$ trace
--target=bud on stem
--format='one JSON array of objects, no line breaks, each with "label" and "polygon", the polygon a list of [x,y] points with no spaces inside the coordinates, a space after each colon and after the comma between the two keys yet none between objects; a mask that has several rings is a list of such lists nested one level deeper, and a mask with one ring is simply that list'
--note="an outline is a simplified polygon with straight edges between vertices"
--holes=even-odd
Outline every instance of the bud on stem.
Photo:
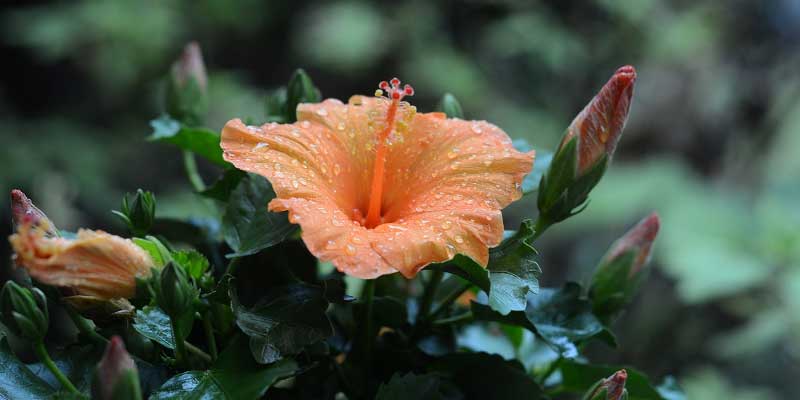
[{"label": "bud on stem", "polygon": [[199,45],[195,42],[191,42],[185,46],[182,56],[173,65],[168,79],[166,95],[166,110],[169,115],[185,124],[192,126],[202,125],[208,109],[207,78],[205,66]]},{"label": "bud on stem", "polygon": [[634,68],[630,66],[620,67],[597,95],[592,100],[574,119],[567,130],[548,170],[542,177],[538,192],[538,205],[540,216],[537,222],[537,235],[551,225],[579,213],[585,206],[589,194],[603,176],[613,155],[628,116],[636,75]]},{"label": "bud on stem", "polygon": [[134,236],[142,237],[146,235],[154,223],[156,206],[155,197],[151,192],[138,189],[136,193],[132,194],[126,194],[123,198],[121,207],[121,211],[111,211],[125,223]]},{"label": "bud on stem", "polygon": [[20,190],[16,189],[11,191],[11,198],[12,220],[15,230],[21,225],[28,224],[42,230],[47,237],[57,237],[59,234],[55,226],[46,215],[44,212],[37,208],[29,198]]},{"label": "bud on stem", "polygon": [[584,395],[583,400],[625,400],[628,396],[627,390],[625,386],[627,378],[627,371],[623,369],[616,372],[611,376],[599,381]]},{"label": "bud on stem", "polygon": [[99,400],[140,400],[142,397],[137,368],[134,361],[126,350],[122,339],[118,336],[113,336],[109,342],[102,358],[96,368],[91,386],[92,398]]},{"label": "bud on stem", "polygon": [[49,317],[46,297],[39,289],[35,288],[28,289],[21,286],[12,281],[7,281],[0,292],[0,316],[4,325],[16,335],[35,343],[41,342],[47,333],[49,322]]}]

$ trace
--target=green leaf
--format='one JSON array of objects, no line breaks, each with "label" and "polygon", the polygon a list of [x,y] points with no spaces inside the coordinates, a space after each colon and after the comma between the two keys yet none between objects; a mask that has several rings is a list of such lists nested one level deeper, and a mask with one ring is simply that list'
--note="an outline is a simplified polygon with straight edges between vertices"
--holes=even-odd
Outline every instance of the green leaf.
[{"label": "green leaf", "polygon": [[209,265],[209,262],[204,255],[193,249],[191,250],[184,250],[173,252],[172,257],[173,261],[181,267],[195,280],[199,280],[208,269]]},{"label": "green leaf", "polygon": [[263,177],[251,174],[241,180],[236,189],[232,192],[223,217],[223,234],[226,242],[235,252],[226,256],[230,258],[240,257],[257,253],[261,250],[279,243],[296,231],[297,226],[289,222],[287,213],[276,213],[267,211],[267,204],[276,196],[269,182]]},{"label": "green leaf", "polygon": [[541,178],[548,168],[553,159],[553,152],[539,152],[537,151],[532,171],[523,179],[522,186],[522,190],[525,195],[529,194],[538,190]]},{"label": "green leaf", "polygon": [[202,128],[191,128],[184,126],[178,121],[164,115],[150,122],[153,132],[148,138],[149,141],[162,142],[173,144],[184,150],[188,150],[205,158],[209,161],[221,166],[230,166],[222,157],[222,150],[220,146],[220,139],[219,134],[210,130]]},{"label": "green leaf", "polygon": [[450,118],[457,118],[464,119],[464,114],[461,105],[455,97],[455,96],[449,93],[445,93],[437,106],[437,110],[443,112]]},{"label": "green leaf", "polygon": [[245,172],[234,168],[230,168],[225,170],[220,178],[210,187],[199,193],[204,196],[224,202],[228,201],[233,191],[239,184],[242,179],[247,176]]},{"label": "green leaf", "polygon": [[320,92],[314,85],[311,79],[303,69],[297,69],[290,78],[287,88],[286,95],[285,122],[290,123],[296,121],[296,110],[299,103],[315,103],[321,101],[322,97]]},{"label": "green leaf", "polygon": [[501,400],[508,399],[545,399],[543,390],[526,372],[523,366],[517,361],[508,361],[497,355],[492,355],[485,353],[455,353],[437,359],[432,366],[434,370],[450,376],[452,380],[468,398]]},{"label": "green leaf", "polygon": [[405,374],[397,373],[386,383],[381,384],[375,397],[375,400],[404,400],[408,399],[431,400],[438,400],[462,398],[461,394],[453,384],[442,380],[441,377],[434,374],[428,374],[418,375],[411,373]]},{"label": "green leaf", "polygon": [[17,359],[10,349],[4,337],[0,342],[0,398],[20,400],[35,400],[47,398],[55,389],[35,374],[24,364]]},{"label": "green leaf", "polygon": [[162,243],[155,238],[149,236],[146,238],[141,238],[133,237],[133,242],[141,248],[148,252],[154,263],[154,267],[163,267],[170,259],[170,253]]},{"label": "green leaf", "polygon": [[250,349],[256,361],[263,364],[275,362],[287,355],[296,354],[306,346],[327,338],[333,334],[332,326],[326,315],[328,305],[322,289],[302,283],[296,283],[270,289],[265,296],[252,307],[246,307],[240,304],[236,295],[232,293],[232,305],[237,325],[250,339]]},{"label": "green leaf", "polygon": [[495,312],[488,306],[472,302],[471,309],[477,320],[493,321],[511,325],[521,326],[530,330],[560,352],[564,358],[573,358],[578,355],[576,343],[595,337],[612,344],[614,337],[607,332],[602,324],[591,312],[591,304],[585,299],[580,296],[581,290],[579,285],[570,282],[560,289],[542,289],[538,295],[528,297],[528,303],[525,311],[515,311],[505,315]]},{"label": "green leaf", "polygon": [[450,262],[429,266],[428,268],[439,269],[459,276],[471,282],[489,294],[489,305],[502,314],[507,314],[512,311],[520,311],[525,309],[528,294],[537,292],[539,288],[538,278],[541,274],[541,269],[535,260],[537,253],[530,243],[534,233],[533,224],[530,220],[525,220],[521,225],[519,231],[503,241],[499,246],[490,250],[489,261],[487,268],[482,267],[469,257],[458,255]]},{"label": "green leaf", "polygon": [[491,290],[489,294],[489,305],[495,310],[503,314],[507,314],[512,311],[524,310],[526,306],[526,299],[529,293],[537,293],[539,288],[538,278],[541,274],[541,269],[535,260],[537,253],[530,243],[534,233],[532,220],[524,220],[521,225],[519,231],[512,237],[503,241],[499,246],[491,250],[489,263],[487,268],[491,282]]},{"label": "green leaf", "polygon": [[169,316],[164,311],[157,307],[153,306],[147,306],[137,311],[134,320],[133,328],[142,335],[158,343],[164,347],[170,349],[175,349],[175,342]]},{"label": "green leaf", "polygon": [[598,381],[613,375],[615,372],[625,368],[628,374],[625,387],[628,389],[628,400],[664,400],[665,398],[661,396],[645,375],[638,371],[627,367],[603,365],[592,365],[566,360],[560,364],[560,368],[562,380],[559,389],[563,391],[574,393],[584,393]]},{"label": "green leaf", "polygon": [[282,123],[286,122],[285,115],[287,96],[287,91],[285,87],[280,87],[269,92],[266,97],[265,102],[265,111],[267,122],[273,122]]}]

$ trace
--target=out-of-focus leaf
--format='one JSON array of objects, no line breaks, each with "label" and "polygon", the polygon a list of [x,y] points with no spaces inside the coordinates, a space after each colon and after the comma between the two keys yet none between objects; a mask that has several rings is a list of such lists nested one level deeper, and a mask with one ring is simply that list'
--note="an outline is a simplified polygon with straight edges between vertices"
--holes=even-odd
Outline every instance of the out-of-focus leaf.
[{"label": "out-of-focus leaf", "polygon": [[655,388],[664,400],[685,400],[687,399],[686,395],[683,391],[679,386],[675,378],[671,376],[666,376],[660,385]]},{"label": "out-of-focus leaf", "polygon": [[46,398],[55,390],[46,382],[35,374],[24,364],[17,359],[11,351],[4,337],[0,343],[0,397],[7,399],[34,400]]},{"label": "out-of-focus leaf", "polygon": [[231,168],[224,171],[223,175],[213,184],[205,190],[199,193],[204,196],[224,202],[227,202],[231,194],[239,184],[242,179],[247,176],[245,172],[234,168]]},{"label": "out-of-focus leaf", "polygon": [[449,376],[462,392],[470,396],[467,398],[500,400],[507,399],[544,399],[544,393],[540,386],[526,373],[522,365],[516,361],[506,361],[501,356],[484,353],[455,353],[437,359],[432,365],[433,369]]},{"label": "out-of-focus leaf", "polygon": [[440,376],[429,374],[418,375],[411,373],[406,374],[396,373],[387,383],[381,384],[375,397],[376,400],[404,400],[408,399],[431,400],[459,399],[463,396],[453,384],[443,380]]},{"label": "out-of-focus leaf", "polygon": [[265,178],[251,174],[241,180],[236,188],[231,194],[223,218],[223,234],[227,243],[235,251],[227,257],[239,257],[254,254],[261,250],[276,244],[282,241],[296,230],[297,226],[289,222],[287,213],[276,213],[267,211],[267,205],[275,196],[272,187]]},{"label": "out-of-focus leaf", "polygon": [[663,398],[645,375],[631,368],[619,366],[593,365],[569,361],[563,361],[560,366],[561,375],[562,379],[560,388],[565,391],[575,393],[584,393],[599,380],[609,377],[617,371],[625,369],[628,374],[625,387],[627,388],[630,400],[663,400]]},{"label": "out-of-focus leaf", "polygon": [[244,307],[232,293],[232,306],[236,319],[236,323],[243,332],[250,337],[250,349],[256,361],[263,364],[271,363],[298,352],[306,346],[324,339],[333,334],[331,324],[325,313],[329,303],[325,298],[322,289],[301,283],[297,283],[270,289],[263,298],[252,307]]},{"label": "out-of-focus leaf", "polygon": [[219,134],[203,128],[191,128],[183,126],[181,123],[167,116],[162,116],[150,122],[154,132],[147,139],[151,141],[166,142],[175,145],[182,149],[190,151],[195,153],[218,165],[225,166],[230,165],[222,158],[222,153]]}]

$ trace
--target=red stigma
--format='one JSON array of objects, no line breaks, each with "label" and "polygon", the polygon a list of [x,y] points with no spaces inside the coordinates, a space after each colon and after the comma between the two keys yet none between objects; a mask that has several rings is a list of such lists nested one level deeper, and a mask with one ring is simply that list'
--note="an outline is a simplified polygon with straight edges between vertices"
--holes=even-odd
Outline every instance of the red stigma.
[{"label": "red stigma", "polygon": [[[389,82],[385,81],[381,81],[378,86],[382,91],[384,91],[387,97],[393,100],[402,100],[406,96],[413,96],[415,92],[411,85],[407,84],[401,87],[401,81],[397,78],[392,78]],[[380,96],[381,92],[376,95]]]}]

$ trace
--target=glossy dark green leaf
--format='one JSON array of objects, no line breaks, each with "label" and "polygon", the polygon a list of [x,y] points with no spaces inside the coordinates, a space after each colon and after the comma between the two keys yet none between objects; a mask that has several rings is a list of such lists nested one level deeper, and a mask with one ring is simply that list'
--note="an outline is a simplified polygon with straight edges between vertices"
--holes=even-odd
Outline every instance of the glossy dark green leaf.
[{"label": "glossy dark green leaf", "polygon": [[297,225],[289,223],[287,212],[279,213],[267,211],[267,204],[276,196],[269,182],[261,176],[251,174],[241,180],[236,189],[232,192],[223,217],[223,234],[226,242],[234,251],[233,255],[228,253],[228,257],[240,257],[257,253],[261,250],[279,243],[297,230]]},{"label": "glossy dark green leaf", "polygon": [[175,349],[175,344],[174,337],[169,316],[164,311],[157,307],[151,306],[147,306],[136,311],[133,327],[138,333],[158,343],[164,347],[170,349]]},{"label": "glossy dark green leaf", "polygon": [[584,393],[599,380],[606,378],[623,368],[627,371],[628,377],[625,385],[629,393],[629,400],[664,400],[646,376],[637,370],[621,366],[597,365],[586,364],[573,361],[565,360],[560,364],[560,368],[562,380],[559,389],[563,391],[575,393]]},{"label": "glossy dark green leaf", "polygon": [[227,202],[231,194],[239,184],[239,183],[247,174],[243,171],[233,168],[225,170],[220,178],[208,188],[200,193],[203,196],[224,202]]},{"label": "glossy dark green leaf", "polygon": [[539,294],[529,297],[529,304],[525,311],[526,317],[536,328],[539,334],[551,344],[557,347],[565,358],[571,358],[577,356],[576,343],[590,338],[603,332],[604,328],[601,322],[592,314],[590,302],[581,296],[581,289],[579,285],[572,283],[568,283],[560,289],[542,289]]},{"label": "glossy dark green leaf", "polygon": [[482,267],[469,257],[459,254],[457,254],[451,261],[443,263],[429,265],[426,269],[431,270],[441,270],[461,277],[465,279],[478,287],[482,290],[488,293],[490,291],[491,285],[489,277],[489,273],[486,268]]},{"label": "glossy dark green leaf", "polygon": [[56,390],[47,383],[47,382],[36,375],[24,364],[18,360],[11,351],[4,337],[0,342],[0,398],[6,399],[35,400],[46,398]]},{"label": "glossy dark green leaf", "polygon": [[510,238],[505,240],[497,247],[492,249],[490,253],[490,260],[487,268],[491,283],[491,289],[489,293],[489,305],[495,310],[503,314],[507,314],[512,311],[524,310],[526,306],[526,299],[529,294],[538,292],[539,286],[538,278],[541,274],[541,269],[535,260],[537,253],[530,242],[534,233],[533,224],[529,219],[521,224],[518,232]]},{"label": "glossy dark green leaf", "polygon": [[459,399],[463,397],[459,390],[451,383],[442,379],[442,377],[434,374],[426,374],[418,375],[411,373],[404,374],[400,373],[396,373],[388,382],[381,384],[375,397],[376,400],[404,400],[408,399],[429,400]]},{"label": "glossy dark green leaf", "polygon": [[450,378],[464,394],[466,399],[504,400],[509,399],[542,399],[546,398],[542,389],[526,372],[523,366],[517,361],[508,361],[499,356],[486,353],[455,353],[440,358],[433,362],[432,368]]},{"label": "glossy dark green leaf", "polygon": [[266,366],[257,364],[253,360],[249,351],[246,338],[239,336],[221,353],[219,359],[209,371],[189,371],[175,376],[168,381],[149,398],[153,400],[222,399],[230,400],[262,398],[269,387],[279,380],[291,376],[297,372],[298,368],[297,363],[290,359],[285,359]]},{"label": "glossy dark green leaf", "polygon": [[532,171],[523,179],[522,186],[523,193],[527,195],[538,190],[541,178],[548,168],[553,159],[553,153],[549,152],[539,152],[537,151]]},{"label": "glossy dark green leaf", "polygon": [[263,298],[252,307],[246,307],[239,303],[234,293],[231,297],[237,326],[250,338],[250,349],[256,361],[263,364],[275,362],[287,355],[296,354],[306,346],[324,339],[333,334],[332,326],[326,314],[328,303],[321,288],[299,283],[271,288]]},{"label": "glossy dark green leaf", "polygon": [[152,133],[148,138],[149,141],[164,142],[175,145],[184,150],[190,151],[218,165],[225,166],[230,165],[223,159],[220,144],[220,137],[218,133],[202,128],[191,128],[184,126],[178,121],[171,118],[165,115],[151,121]]}]

